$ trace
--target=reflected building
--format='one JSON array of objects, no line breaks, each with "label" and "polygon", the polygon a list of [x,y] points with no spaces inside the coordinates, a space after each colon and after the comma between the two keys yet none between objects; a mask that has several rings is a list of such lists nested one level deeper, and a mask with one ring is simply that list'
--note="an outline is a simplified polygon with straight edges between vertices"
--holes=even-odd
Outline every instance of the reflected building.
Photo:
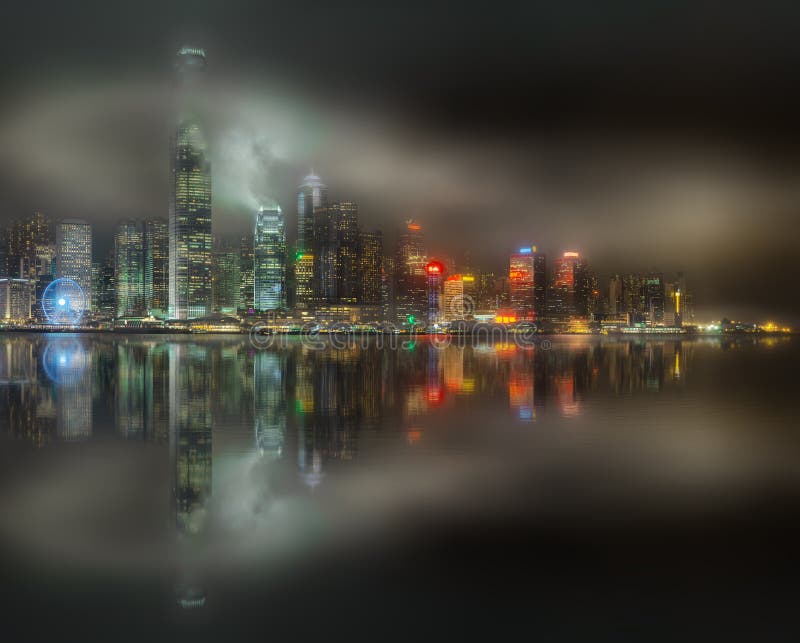
[{"label": "reflected building", "polygon": [[255,352],[253,387],[255,430],[256,443],[259,453],[277,459],[283,455],[287,414],[284,374],[285,357],[280,353],[263,350]]},{"label": "reflected building", "polygon": [[72,337],[59,337],[47,340],[42,355],[42,368],[52,384],[54,395],[54,410],[57,438],[63,441],[78,441],[88,439],[92,434],[93,426],[93,406],[91,381],[93,352],[83,339]]}]

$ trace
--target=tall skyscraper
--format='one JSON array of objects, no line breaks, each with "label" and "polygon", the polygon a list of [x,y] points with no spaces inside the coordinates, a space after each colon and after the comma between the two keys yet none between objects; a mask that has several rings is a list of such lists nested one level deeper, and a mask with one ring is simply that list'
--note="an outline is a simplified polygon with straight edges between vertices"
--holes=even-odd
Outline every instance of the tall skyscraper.
[{"label": "tall skyscraper", "polygon": [[142,317],[146,315],[145,294],[144,234],[141,222],[130,220],[118,225],[115,237],[115,273],[116,295],[116,317],[120,318],[131,317]]},{"label": "tall skyscraper", "polygon": [[110,251],[106,259],[101,262],[93,264],[93,275],[94,309],[98,316],[105,319],[110,319],[116,316],[116,248]]},{"label": "tall skyscraper", "polygon": [[518,320],[533,320],[541,318],[545,312],[546,290],[546,273],[545,256],[537,251],[536,246],[527,246],[519,249],[517,253],[511,255],[509,271],[510,297],[511,306]]},{"label": "tall skyscraper", "polygon": [[623,281],[620,275],[616,274],[609,280],[608,313],[612,316],[616,316],[623,313]]},{"label": "tall skyscraper", "polygon": [[382,284],[382,260],[383,252],[382,235],[380,231],[370,232],[361,231],[359,235],[358,258],[358,302],[363,305],[376,306],[380,305],[382,300],[381,290]]},{"label": "tall skyscraper", "polygon": [[442,286],[445,269],[444,265],[438,261],[432,261],[426,265],[427,285],[427,321],[429,325],[434,325],[442,322]]},{"label": "tall skyscraper", "polygon": [[647,319],[650,325],[658,325],[662,324],[664,320],[665,302],[665,285],[662,273],[650,273],[645,277],[644,284],[644,293]]},{"label": "tall skyscraper", "polygon": [[76,282],[82,288],[87,304],[87,308],[91,310],[92,292],[92,230],[90,225],[85,221],[74,219],[66,219],[59,222],[56,229],[56,277],[61,278],[67,278]]},{"label": "tall skyscraper", "polygon": [[446,278],[443,285],[443,290],[442,313],[444,321],[454,321],[463,319],[465,310],[464,276],[460,274],[453,274]]},{"label": "tall skyscraper", "polygon": [[242,238],[240,248],[240,305],[242,310],[247,311],[254,310],[254,240],[252,235],[247,235]]},{"label": "tall skyscraper", "polygon": [[286,242],[283,216],[280,207],[276,206],[269,209],[262,208],[257,212],[254,239],[254,305],[256,311],[267,311],[285,308],[286,252]]},{"label": "tall skyscraper", "polygon": [[591,303],[592,285],[589,273],[585,261],[578,252],[572,251],[563,252],[562,257],[556,259],[551,294],[552,300],[549,306],[552,316],[557,319],[565,320],[571,317],[588,317],[591,312]]},{"label": "tall skyscraper", "polygon": [[419,320],[424,319],[427,309],[427,292],[426,273],[427,257],[421,225],[410,219],[406,224],[406,228],[398,235],[395,264],[395,276],[396,318],[400,324],[408,324],[410,319]]},{"label": "tall skyscraper", "polygon": [[313,172],[305,177],[298,189],[297,212],[297,252],[310,252],[314,243],[314,215],[315,209],[327,205],[327,186],[322,183],[320,177],[316,176]]},{"label": "tall skyscraper", "polygon": [[206,63],[205,54],[202,49],[183,48],[178,53],[176,68],[180,103],[176,132],[172,142],[171,159],[171,190],[169,222],[169,318],[188,319],[205,316],[211,312],[212,282],[212,216],[211,167],[206,155],[206,143],[197,115],[199,92]]},{"label": "tall skyscraper", "polygon": [[344,201],[337,203],[333,203],[316,208],[314,213],[313,276],[313,291],[315,301],[320,304],[343,303],[356,303],[358,294],[358,250],[359,240],[358,217],[358,206],[354,202]]},{"label": "tall skyscraper", "polygon": [[144,302],[147,313],[159,318],[167,315],[169,303],[169,242],[168,225],[165,220],[158,218],[145,221],[143,225]]},{"label": "tall skyscraper", "polygon": [[40,212],[35,212],[30,216],[13,222],[7,232],[7,271],[9,277],[36,279],[39,275],[46,274],[52,275],[54,271],[55,247],[54,230],[50,219]]},{"label": "tall skyscraper", "polygon": [[214,311],[229,314],[235,314],[240,306],[240,289],[241,285],[240,256],[239,252],[231,248],[222,248],[215,251],[214,256],[213,286],[214,296]]},{"label": "tall skyscraper", "polygon": [[8,229],[4,227],[0,229],[0,278],[5,278],[9,276],[8,267]]}]

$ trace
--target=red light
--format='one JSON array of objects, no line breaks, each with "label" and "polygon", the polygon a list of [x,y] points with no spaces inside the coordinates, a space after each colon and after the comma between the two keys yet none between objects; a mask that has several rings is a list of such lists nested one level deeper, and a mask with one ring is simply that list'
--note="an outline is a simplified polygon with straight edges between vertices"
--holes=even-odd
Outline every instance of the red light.
[{"label": "red light", "polygon": [[440,262],[432,261],[426,267],[426,271],[430,274],[442,274],[444,271],[444,266]]}]

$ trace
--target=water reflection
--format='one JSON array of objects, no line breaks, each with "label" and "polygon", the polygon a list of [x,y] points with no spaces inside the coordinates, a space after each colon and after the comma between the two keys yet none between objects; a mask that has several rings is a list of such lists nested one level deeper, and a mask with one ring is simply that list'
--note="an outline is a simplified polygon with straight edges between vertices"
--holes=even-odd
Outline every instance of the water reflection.
[{"label": "water reflection", "polygon": [[692,377],[693,356],[698,345],[726,351],[742,346],[742,341],[616,340],[566,339],[554,342],[549,350],[500,343],[441,347],[422,341],[394,351],[356,341],[345,347],[308,348],[298,341],[267,350],[254,349],[245,338],[170,338],[9,334],[0,338],[0,409],[5,433],[43,446],[54,441],[74,441],[105,434],[169,445],[176,465],[178,520],[193,523],[191,515],[211,489],[212,432],[225,452],[255,451],[268,458],[283,458],[289,449],[300,473],[311,487],[320,483],[326,463],[355,459],[361,432],[385,428],[403,433],[424,431],[425,417],[454,408],[505,403],[510,421],[535,422],[545,414],[577,418],[593,397],[656,394],[683,387]]}]

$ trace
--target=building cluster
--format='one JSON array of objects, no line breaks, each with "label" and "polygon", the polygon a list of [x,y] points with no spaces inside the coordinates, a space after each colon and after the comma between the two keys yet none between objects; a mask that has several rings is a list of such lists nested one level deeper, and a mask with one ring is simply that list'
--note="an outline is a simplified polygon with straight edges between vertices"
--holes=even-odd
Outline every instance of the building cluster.
[{"label": "building cluster", "polygon": [[42,299],[49,284],[58,278],[72,280],[85,294],[82,320],[127,325],[157,321],[221,320],[269,314],[271,318],[298,322],[379,324],[389,322],[400,327],[443,327],[459,321],[531,322],[574,331],[589,324],[672,328],[692,319],[692,302],[683,277],[667,282],[661,273],[613,276],[602,293],[597,278],[580,252],[566,251],[549,265],[535,245],[525,246],[510,254],[507,273],[497,274],[474,270],[468,257],[459,265],[449,257],[430,254],[420,222],[409,220],[397,233],[393,252],[386,252],[382,232],[365,230],[360,223],[357,202],[329,198],[328,188],[313,171],[298,187],[296,206],[297,237],[289,244],[283,210],[275,203],[253,213],[252,233],[233,244],[216,240],[212,234],[212,184],[205,137],[195,109],[207,59],[202,49],[184,48],[177,53],[176,74],[178,112],[170,149],[170,196],[168,217],[124,221],[117,226],[112,250],[101,261],[93,261],[92,227],[77,218],[54,222],[40,212],[11,223],[0,235],[0,321],[47,323]]}]

